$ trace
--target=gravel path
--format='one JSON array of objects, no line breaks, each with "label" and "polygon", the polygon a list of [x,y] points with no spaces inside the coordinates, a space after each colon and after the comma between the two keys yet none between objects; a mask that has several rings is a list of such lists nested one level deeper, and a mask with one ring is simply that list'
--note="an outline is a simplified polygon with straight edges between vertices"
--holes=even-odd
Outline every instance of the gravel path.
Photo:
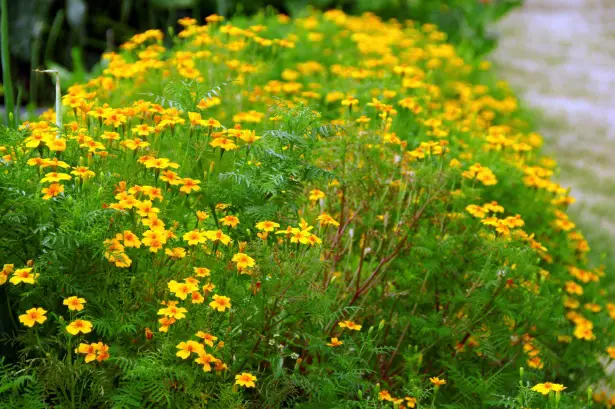
[{"label": "gravel path", "polygon": [[572,195],[577,198],[577,204],[573,205],[572,211],[583,225],[586,235],[604,246],[604,239],[611,243],[615,242],[615,0],[526,0],[525,5],[508,16],[499,24],[500,46],[492,57],[500,73],[518,92],[526,105],[539,111],[541,132],[547,140],[546,153],[556,158],[561,167],[559,183],[572,188]]}]

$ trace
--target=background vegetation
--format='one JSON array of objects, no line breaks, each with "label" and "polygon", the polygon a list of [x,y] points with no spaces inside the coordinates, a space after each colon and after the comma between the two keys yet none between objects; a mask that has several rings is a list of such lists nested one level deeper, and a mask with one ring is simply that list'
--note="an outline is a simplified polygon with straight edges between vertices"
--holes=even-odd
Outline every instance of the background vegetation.
[{"label": "background vegetation", "polygon": [[39,107],[51,104],[53,82],[46,76],[34,73],[33,69],[56,69],[62,73],[64,89],[72,83],[84,80],[103,52],[112,50],[135,34],[151,28],[158,28],[165,31],[170,27],[177,28],[176,19],[186,16],[193,16],[199,20],[213,13],[229,17],[235,15],[250,15],[265,7],[271,7],[290,15],[295,15],[309,5],[320,9],[339,8],[349,13],[374,12],[385,18],[409,19],[437,24],[457,46],[461,55],[475,54],[484,55],[496,45],[496,37],[488,28],[511,9],[520,5],[522,0],[321,0],[310,1],[302,0],[249,1],[221,0],[215,1],[193,0],[113,0],[106,2],[88,2],[84,0],[8,0],[10,51],[13,76],[14,98],[19,106]]}]

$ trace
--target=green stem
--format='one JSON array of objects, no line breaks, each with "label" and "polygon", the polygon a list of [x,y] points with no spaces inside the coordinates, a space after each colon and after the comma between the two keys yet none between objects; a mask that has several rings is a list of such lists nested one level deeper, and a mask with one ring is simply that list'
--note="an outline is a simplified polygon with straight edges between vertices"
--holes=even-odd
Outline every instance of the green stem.
[{"label": "green stem", "polygon": [[45,49],[44,56],[44,62],[51,61],[52,57],[53,50],[61,29],[63,23],[64,17],[64,10],[60,9],[56,15],[49,31],[47,42]]},{"label": "green stem", "polygon": [[434,409],[435,407],[435,402],[437,395],[439,389],[437,385],[434,390],[434,392],[431,404],[431,408]]},{"label": "green stem", "polygon": [[15,320],[11,306],[10,299],[8,293],[8,291],[5,291],[7,308],[8,311],[7,311],[13,325],[14,330],[16,330],[19,328]]},{"label": "green stem", "polygon": [[0,11],[1,15],[0,26],[1,56],[4,94],[6,122],[9,127],[15,128],[14,111],[13,89],[10,68],[11,61],[10,60],[9,37],[8,9],[7,0],[0,0]]},{"label": "green stem", "polygon": [[35,71],[38,67],[40,62],[40,53],[42,46],[42,36],[40,31],[38,31],[34,40],[32,47],[32,52],[30,64],[31,71],[30,74],[30,90],[28,100],[28,105],[31,107],[35,107],[37,103],[38,97],[38,85],[39,77]]}]

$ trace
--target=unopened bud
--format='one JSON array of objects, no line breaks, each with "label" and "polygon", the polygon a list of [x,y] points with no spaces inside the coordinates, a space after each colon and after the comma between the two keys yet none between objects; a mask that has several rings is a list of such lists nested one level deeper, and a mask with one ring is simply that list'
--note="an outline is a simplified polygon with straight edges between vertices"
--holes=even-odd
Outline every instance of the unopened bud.
[{"label": "unopened bud", "polygon": [[383,329],[385,324],[385,320],[383,320],[385,319],[381,320],[379,324],[378,329],[379,333]]}]

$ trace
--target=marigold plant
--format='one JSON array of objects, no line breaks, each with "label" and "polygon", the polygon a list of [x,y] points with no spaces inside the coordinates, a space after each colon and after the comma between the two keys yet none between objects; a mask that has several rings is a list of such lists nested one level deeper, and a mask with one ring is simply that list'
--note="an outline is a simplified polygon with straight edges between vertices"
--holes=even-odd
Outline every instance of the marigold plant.
[{"label": "marigold plant", "polygon": [[574,200],[553,178],[557,171],[554,161],[541,155],[542,138],[533,132],[507,84],[497,81],[484,62],[462,59],[436,27],[329,11],[296,18],[266,13],[229,22],[211,15],[203,26],[193,19],[181,19],[182,30],[170,38],[155,29],[136,35],[116,52],[104,54],[102,75],[72,86],[63,98],[62,123],[52,110],[14,130],[2,129],[1,215],[2,231],[0,288],[5,301],[1,401],[12,407],[115,408],[257,408],[388,408],[587,407],[589,398],[609,407],[615,402],[601,386],[609,380],[604,368],[614,356],[612,336],[615,307],[606,290],[607,272],[588,262],[589,245],[565,211]]}]

